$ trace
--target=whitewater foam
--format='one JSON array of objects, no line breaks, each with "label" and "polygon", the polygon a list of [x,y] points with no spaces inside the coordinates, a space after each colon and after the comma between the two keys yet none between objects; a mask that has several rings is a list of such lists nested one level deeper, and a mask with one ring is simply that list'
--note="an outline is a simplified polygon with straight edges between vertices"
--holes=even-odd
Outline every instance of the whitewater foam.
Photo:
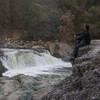
[{"label": "whitewater foam", "polygon": [[3,53],[4,51],[4,56],[0,58],[0,59],[5,67],[9,70],[4,73],[3,72],[3,76],[13,77],[14,76],[21,74],[32,76],[36,76],[42,74],[54,74],[56,73],[52,72],[58,68],[67,67],[67,68],[72,67],[71,63],[65,62],[60,59],[57,58],[52,56],[48,51],[43,51],[45,52],[40,53],[37,51],[31,50],[25,49],[27,50],[21,49],[2,49]]}]

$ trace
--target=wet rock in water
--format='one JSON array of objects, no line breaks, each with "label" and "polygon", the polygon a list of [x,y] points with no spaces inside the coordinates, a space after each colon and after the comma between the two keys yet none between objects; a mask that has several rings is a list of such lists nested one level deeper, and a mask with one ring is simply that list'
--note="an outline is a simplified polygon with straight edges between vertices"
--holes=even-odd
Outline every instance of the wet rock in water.
[{"label": "wet rock in water", "polygon": [[23,46],[26,48],[31,48],[32,46],[32,44],[31,43],[27,43]]},{"label": "wet rock in water", "polygon": [[54,43],[48,42],[47,46],[48,44],[48,48],[51,54],[56,57],[61,58],[66,61],[68,61],[70,58],[72,51],[72,47],[65,43],[53,42]]},{"label": "wet rock in water", "polygon": [[[0,77],[2,77],[2,73],[3,73],[8,70],[3,66],[3,65],[1,61],[0,62]],[[4,56],[3,55],[3,52],[1,50],[0,52],[0,57]]]},{"label": "wet rock in water", "polygon": [[0,62],[0,77],[2,77],[2,74],[6,71],[8,70],[2,65],[1,60]]},{"label": "wet rock in water", "polygon": [[79,52],[79,56],[76,60],[75,58],[75,64],[73,66],[73,74],[67,78],[60,84],[59,84],[55,87],[53,87],[55,88],[41,99],[44,100],[100,100],[100,40],[93,40],[91,43],[90,47],[88,48],[87,46],[80,49]]},{"label": "wet rock in water", "polygon": [[45,47],[41,46],[37,46],[39,45],[35,46],[32,46],[32,49],[45,49]]},{"label": "wet rock in water", "polygon": [[[62,80],[66,77],[62,75],[62,76],[54,74],[55,75],[49,74],[51,75],[46,74],[48,75],[39,75],[36,77],[29,76],[23,75],[18,75],[11,78],[5,77],[0,77],[0,100],[41,100],[42,97],[52,90],[52,88]],[[66,71],[65,74],[67,71],[66,69]]]}]

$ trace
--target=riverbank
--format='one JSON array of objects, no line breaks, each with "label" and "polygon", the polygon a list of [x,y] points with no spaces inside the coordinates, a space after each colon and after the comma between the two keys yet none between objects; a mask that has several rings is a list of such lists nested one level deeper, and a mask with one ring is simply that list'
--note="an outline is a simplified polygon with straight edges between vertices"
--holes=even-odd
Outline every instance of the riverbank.
[{"label": "riverbank", "polygon": [[52,41],[41,41],[43,40],[35,41],[28,41],[16,40],[6,39],[4,40],[0,40],[0,48],[4,48],[19,49],[28,49],[37,50],[41,51],[45,49],[46,50],[48,50],[51,54],[52,55],[56,57],[61,58],[64,60],[68,61],[70,58],[72,51],[72,47],[74,47],[69,45],[69,44],[59,42],[58,40]]},{"label": "riverbank", "polygon": [[[4,55],[3,54],[2,50],[1,49],[3,48],[7,49],[5,48],[12,49],[23,49],[23,50],[27,49],[31,50],[35,50],[39,52],[43,52],[44,50],[48,50],[52,56],[54,56],[58,58],[60,58],[65,61],[68,61],[70,58],[72,51],[72,47],[69,45],[65,43],[62,43],[57,40],[53,41],[41,41],[43,40],[35,41],[28,41],[16,40],[7,39],[3,40],[0,40],[0,47],[1,47],[0,52],[0,56]],[[0,76],[2,76],[2,73],[6,71],[7,69],[6,70],[0,61]]]},{"label": "riverbank", "polygon": [[[70,76],[64,76],[60,77],[59,75],[45,75],[37,77],[32,77],[24,75],[19,75],[12,78],[5,77],[1,77],[0,80],[0,100],[5,100],[3,99],[10,100],[49,100],[99,100],[100,98],[100,59],[100,40],[94,40],[90,43],[92,44],[89,46],[84,47],[79,50],[79,57],[75,60],[75,64],[73,66],[73,70],[72,68],[73,74]],[[67,69],[62,69],[64,70],[60,70],[61,72],[66,71],[65,73],[67,73]]]},{"label": "riverbank", "polygon": [[0,78],[0,100],[21,100],[41,100],[41,98],[53,89],[53,86],[57,84],[64,79],[64,78],[70,76],[72,72],[71,67],[72,69],[70,62],[69,64],[66,62],[62,61],[62,60],[52,56],[47,50],[43,49],[25,49],[5,48],[1,48],[1,58],[0,56],[1,61],[3,64],[3,66],[0,66],[0,70],[5,67],[4,66],[9,70],[2,74],[5,76],[1,77]]},{"label": "riverbank", "polygon": [[73,74],[69,77],[62,81],[61,83],[54,87],[54,89],[41,99],[44,100],[99,100],[100,98],[100,40],[95,40],[93,41],[92,41],[90,46],[88,47],[89,46],[84,47],[79,50],[79,57],[75,60],[75,64],[73,66]]}]

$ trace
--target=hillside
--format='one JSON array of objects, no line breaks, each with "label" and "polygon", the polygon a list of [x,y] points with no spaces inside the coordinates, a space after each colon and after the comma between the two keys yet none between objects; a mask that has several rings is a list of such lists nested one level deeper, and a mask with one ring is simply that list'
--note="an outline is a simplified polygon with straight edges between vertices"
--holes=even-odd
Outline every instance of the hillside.
[{"label": "hillside", "polygon": [[[90,0],[85,0],[84,2],[81,0],[28,0],[5,0],[0,0],[0,23],[0,34],[1,38],[7,37],[11,38],[15,38],[16,36],[21,39],[26,40],[39,40],[41,39],[46,41],[49,40],[54,40],[58,39],[63,40],[62,35],[67,36],[69,35],[65,35],[70,33],[68,32],[76,33],[80,30],[82,29],[83,25],[87,23],[90,24],[91,29],[91,33],[94,39],[95,38],[100,38],[99,34],[100,32],[100,18],[99,20],[100,14],[100,0],[94,0],[88,1]],[[68,17],[67,20],[71,20],[71,23],[68,23],[68,21],[63,22],[61,21],[61,17],[65,15],[69,11],[70,11],[73,18],[72,17]],[[66,31],[63,35],[63,32],[60,33],[59,26],[61,26],[63,23],[63,27],[64,27],[62,31],[64,30],[68,30],[70,31]],[[65,41],[65,43],[68,38],[66,36]],[[70,27],[69,29],[67,28]],[[67,23],[67,27],[66,25]],[[67,29],[64,29],[65,28]]]}]

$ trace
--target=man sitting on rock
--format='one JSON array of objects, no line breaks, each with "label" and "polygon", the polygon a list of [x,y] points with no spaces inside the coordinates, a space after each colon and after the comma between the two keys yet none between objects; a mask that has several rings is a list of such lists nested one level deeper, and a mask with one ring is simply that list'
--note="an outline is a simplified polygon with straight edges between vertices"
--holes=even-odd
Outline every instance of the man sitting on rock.
[{"label": "man sitting on rock", "polygon": [[73,60],[78,56],[78,52],[79,48],[90,44],[91,39],[89,29],[90,31],[90,29],[89,25],[85,25],[85,28],[83,32],[79,32],[76,36],[76,42],[75,47],[73,53],[73,58],[72,56],[71,61],[75,61]]}]

